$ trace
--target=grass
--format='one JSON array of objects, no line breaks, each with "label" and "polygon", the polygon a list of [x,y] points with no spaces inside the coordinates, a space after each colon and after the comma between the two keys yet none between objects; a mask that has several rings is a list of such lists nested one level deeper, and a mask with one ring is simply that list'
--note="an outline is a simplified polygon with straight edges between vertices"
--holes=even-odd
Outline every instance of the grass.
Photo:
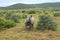
[{"label": "grass", "polygon": [[[0,40],[60,40],[60,17],[55,17],[54,19],[57,23],[58,24],[57,28],[58,26],[57,30],[59,31],[38,31],[34,29],[33,31],[26,31],[24,27],[24,23],[25,19],[21,19],[19,24],[18,22],[16,26],[17,27],[15,27],[8,29],[5,30],[0,32]],[[34,28],[37,26],[38,18],[39,14],[31,14],[29,15],[33,15],[35,19]]]},{"label": "grass", "polygon": [[60,32],[55,32],[57,31],[53,32],[55,31],[42,31],[44,32],[40,31],[26,31],[22,28],[14,27],[16,28],[12,28],[1,32],[0,35],[0,40],[59,40],[60,38]]},{"label": "grass", "polygon": [[57,23],[57,31],[60,31],[60,17],[56,17],[54,18],[56,23]]}]

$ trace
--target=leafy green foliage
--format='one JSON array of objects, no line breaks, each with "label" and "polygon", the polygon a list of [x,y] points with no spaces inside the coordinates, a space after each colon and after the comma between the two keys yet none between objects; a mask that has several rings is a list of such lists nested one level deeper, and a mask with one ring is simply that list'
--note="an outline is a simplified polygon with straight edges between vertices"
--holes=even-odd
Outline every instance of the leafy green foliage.
[{"label": "leafy green foliage", "polygon": [[41,15],[39,18],[39,20],[37,28],[39,30],[54,30],[52,31],[56,30],[56,24],[50,16],[51,15],[46,14],[45,15]]},{"label": "leafy green foliage", "polygon": [[3,28],[10,28],[15,26],[16,24],[16,23],[10,20],[9,20],[5,22],[5,27]]},{"label": "leafy green foliage", "polygon": [[0,31],[4,28],[10,28],[15,26],[16,25],[15,22],[11,21],[12,20],[8,20],[2,19],[0,17]]}]

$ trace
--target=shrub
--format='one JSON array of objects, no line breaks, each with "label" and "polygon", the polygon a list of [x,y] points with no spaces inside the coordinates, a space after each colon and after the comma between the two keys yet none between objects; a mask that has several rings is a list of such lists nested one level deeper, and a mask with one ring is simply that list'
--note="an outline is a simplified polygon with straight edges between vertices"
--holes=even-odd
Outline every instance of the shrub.
[{"label": "shrub", "polygon": [[47,14],[39,16],[39,20],[37,28],[39,30],[54,30],[52,31],[56,30],[56,24],[53,20],[52,17],[51,17]]},{"label": "shrub", "polygon": [[5,17],[7,19],[11,19],[11,18],[13,14],[11,13],[7,13]]},{"label": "shrub", "polygon": [[9,13],[5,15],[7,16],[4,18],[9,19],[15,21],[17,23],[21,22],[20,21],[20,15]]},{"label": "shrub", "polygon": [[32,10],[31,11],[30,10],[28,14],[35,14],[36,12]]},{"label": "shrub", "polygon": [[0,27],[1,27],[5,25],[5,21],[4,20],[0,18]]},{"label": "shrub", "polygon": [[17,23],[21,22],[20,21],[20,15],[13,15],[11,19]]},{"label": "shrub", "polygon": [[3,28],[10,28],[15,26],[16,24],[16,23],[10,20],[9,20],[5,22],[5,27]]},{"label": "shrub", "polygon": [[55,13],[54,16],[56,17],[60,16],[60,13]]},{"label": "shrub", "polygon": [[9,20],[1,19],[0,17],[0,31],[4,28],[10,28],[15,26],[16,25],[13,21]]},{"label": "shrub", "polygon": [[7,13],[5,12],[0,12],[0,17],[5,17],[3,16]]},{"label": "shrub", "polygon": [[25,13],[25,10],[23,10],[22,13]]},{"label": "shrub", "polygon": [[0,17],[4,16],[1,12],[0,14]]},{"label": "shrub", "polygon": [[26,14],[22,14],[22,18],[24,19],[28,16]]},{"label": "shrub", "polygon": [[0,32],[3,28],[4,30],[5,23],[6,22],[2,19],[0,19]]}]

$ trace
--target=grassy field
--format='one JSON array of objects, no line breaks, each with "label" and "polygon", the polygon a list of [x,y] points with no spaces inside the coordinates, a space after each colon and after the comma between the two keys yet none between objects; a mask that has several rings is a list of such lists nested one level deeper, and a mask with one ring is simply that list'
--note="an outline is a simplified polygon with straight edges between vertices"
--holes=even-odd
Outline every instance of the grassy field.
[{"label": "grassy field", "polygon": [[60,32],[58,31],[42,31],[44,32],[40,31],[26,31],[22,28],[17,28],[19,27],[15,28],[14,28],[6,30],[0,33],[0,40],[60,40]]},{"label": "grassy field", "polygon": [[17,27],[15,27],[8,29],[5,30],[0,32],[0,40],[60,40],[60,17],[54,17],[54,19],[58,25],[57,26],[57,31],[49,31],[51,30],[47,31],[48,30],[44,31],[38,31],[34,28],[36,27],[38,22],[38,18],[39,14],[37,13],[35,14],[30,14],[28,15],[33,15],[33,16],[35,19],[34,27],[33,31],[26,31],[24,27],[25,27],[24,23],[25,19],[21,19],[19,24],[18,22],[16,26]]}]

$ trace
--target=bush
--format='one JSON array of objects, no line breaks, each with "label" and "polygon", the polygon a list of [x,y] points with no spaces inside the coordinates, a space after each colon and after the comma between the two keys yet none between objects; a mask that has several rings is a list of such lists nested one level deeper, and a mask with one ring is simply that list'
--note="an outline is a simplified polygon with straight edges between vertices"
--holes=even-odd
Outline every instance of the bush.
[{"label": "bush", "polygon": [[30,10],[28,14],[35,14],[36,12],[32,10],[31,11]]},{"label": "bush", "polygon": [[7,13],[5,17],[7,19],[11,19],[11,18],[13,14],[11,13]]},{"label": "bush", "polygon": [[16,26],[16,23],[12,21],[9,20],[5,22],[5,27],[3,28],[10,28]]},{"label": "bush", "polygon": [[22,14],[22,18],[24,19],[28,16],[26,14]]},{"label": "bush", "polygon": [[38,24],[37,29],[40,30],[54,30],[52,31],[56,30],[56,24],[51,17],[47,14],[41,16],[40,15]]},{"label": "bush", "polygon": [[0,18],[0,27],[1,27],[5,25],[5,21],[4,20]]},{"label": "bush", "polygon": [[23,10],[22,13],[25,13],[25,10]]},{"label": "bush", "polygon": [[11,19],[17,23],[21,22],[20,21],[20,15],[13,15]]},{"label": "bush", "polygon": [[4,18],[12,20],[17,23],[21,22],[20,21],[20,15],[10,13],[6,14],[6,17]]},{"label": "bush", "polygon": [[5,15],[2,13],[0,13],[0,17],[3,17]]},{"label": "bush", "polygon": [[13,21],[9,20],[1,19],[0,17],[0,31],[4,28],[10,28],[15,26],[16,25]]},{"label": "bush", "polygon": [[60,16],[60,13],[55,13],[54,16],[56,17]]},{"label": "bush", "polygon": [[3,30],[5,25],[5,21],[2,19],[0,19],[0,31]]}]

